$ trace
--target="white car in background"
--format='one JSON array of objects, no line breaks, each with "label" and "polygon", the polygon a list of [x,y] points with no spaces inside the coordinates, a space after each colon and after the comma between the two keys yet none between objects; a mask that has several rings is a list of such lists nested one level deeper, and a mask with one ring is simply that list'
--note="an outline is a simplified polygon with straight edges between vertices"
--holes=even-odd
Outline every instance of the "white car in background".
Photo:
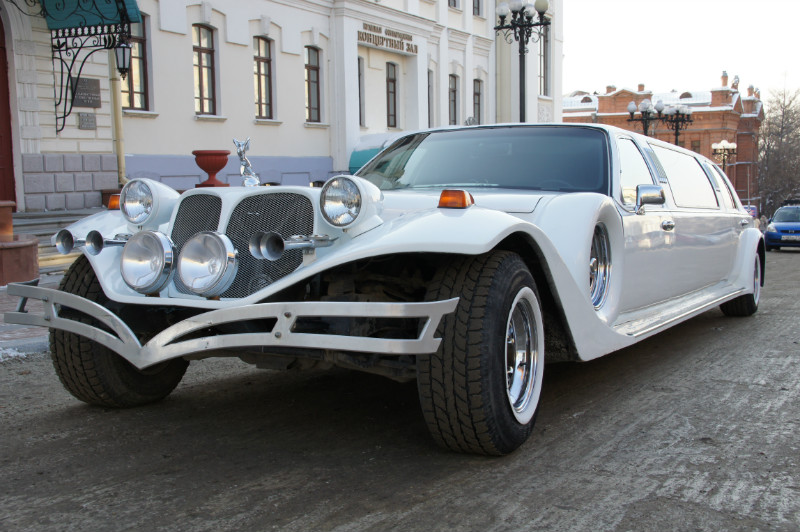
[{"label": "white car in background", "polygon": [[159,400],[174,390],[192,359],[231,355],[262,368],[287,369],[333,365],[380,374],[398,380],[417,380],[423,415],[436,442],[454,451],[499,455],[513,451],[529,438],[535,420],[546,361],[590,360],[630,345],[718,305],[726,315],[749,316],[757,310],[764,269],[764,240],[718,167],[700,155],[648,137],[601,125],[496,125],[415,132],[399,138],[352,176],[333,176],[322,188],[288,187],[197,188],[181,194],[147,178],[130,181],[122,192],[121,211],[108,211],[80,221],[53,238],[64,251],[82,245],[86,252],[71,266],[58,291],[25,284],[9,285],[8,293],[44,302],[42,315],[21,311],[6,314],[6,322],[49,326],[53,363],[64,386],[79,400],[105,406],[128,407]]}]

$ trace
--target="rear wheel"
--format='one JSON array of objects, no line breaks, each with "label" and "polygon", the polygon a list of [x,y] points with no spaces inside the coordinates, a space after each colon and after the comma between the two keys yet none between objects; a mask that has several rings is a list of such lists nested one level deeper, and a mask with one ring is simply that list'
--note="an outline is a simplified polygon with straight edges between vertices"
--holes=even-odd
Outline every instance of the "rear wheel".
[{"label": "rear wheel", "polygon": [[460,298],[456,312],[444,317],[438,331],[442,339],[439,349],[435,354],[418,357],[418,389],[425,420],[432,435],[439,445],[454,451],[493,455],[509,454],[526,441],[533,429],[541,390],[544,365],[544,336],[542,314],[535,282],[519,255],[509,252],[494,252],[481,256],[458,259],[440,270],[429,291],[428,299]]},{"label": "rear wheel", "polygon": [[761,263],[760,258],[757,254],[755,257],[753,271],[753,292],[750,294],[745,294],[723,304],[720,307],[723,313],[728,316],[742,317],[752,315],[757,311],[760,297],[761,287]]},{"label": "rear wheel", "polygon": [[[55,370],[64,387],[75,397],[90,404],[112,407],[132,407],[160,400],[167,396],[179,383],[189,363],[182,359],[174,359],[146,369],[140,370],[112,351],[101,345],[86,338],[64,330],[50,329],[50,350]],[[61,282],[59,289],[68,293],[75,294],[104,306],[108,301],[86,256],[80,256],[70,267]],[[92,318],[63,307],[59,314],[86,323],[92,323]]]}]

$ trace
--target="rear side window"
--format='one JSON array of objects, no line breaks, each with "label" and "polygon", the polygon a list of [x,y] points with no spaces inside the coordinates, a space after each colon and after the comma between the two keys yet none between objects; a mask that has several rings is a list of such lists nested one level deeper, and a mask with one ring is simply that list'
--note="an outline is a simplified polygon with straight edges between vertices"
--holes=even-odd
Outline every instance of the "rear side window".
[{"label": "rear side window", "polygon": [[631,139],[623,138],[619,138],[617,141],[620,159],[620,167],[621,199],[624,204],[631,204],[635,203],[636,197],[636,187],[640,184],[653,184],[652,176],[642,155]]},{"label": "rear side window", "polygon": [[719,206],[713,185],[697,160],[692,156],[656,145],[651,145],[656,156],[663,167],[667,176],[675,203],[678,207],[691,208],[707,208],[718,209]]},{"label": "rear side window", "polygon": [[734,197],[735,193],[731,189],[728,180],[723,175],[722,171],[717,166],[709,166],[708,168],[710,173],[715,176],[717,181],[720,185],[721,195],[727,209],[736,209],[737,205]]}]

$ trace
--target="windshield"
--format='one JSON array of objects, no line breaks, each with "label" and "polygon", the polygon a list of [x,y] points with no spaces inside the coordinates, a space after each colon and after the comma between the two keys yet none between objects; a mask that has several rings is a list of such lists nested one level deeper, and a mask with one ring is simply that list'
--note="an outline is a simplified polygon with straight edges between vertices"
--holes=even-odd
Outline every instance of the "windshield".
[{"label": "windshield", "polygon": [[800,222],[800,208],[780,208],[775,214],[773,218],[773,222]]},{"label": "windshield", "polygon": [[399,139],[355,174],[370,181],[383,190],[406,188],[472,187],[503,188],[575,192],[594,192],[608,194],[608,153],[605,134],[597,129],[553,126],[537,127],[500,127],[474,128],[419,133]]}]

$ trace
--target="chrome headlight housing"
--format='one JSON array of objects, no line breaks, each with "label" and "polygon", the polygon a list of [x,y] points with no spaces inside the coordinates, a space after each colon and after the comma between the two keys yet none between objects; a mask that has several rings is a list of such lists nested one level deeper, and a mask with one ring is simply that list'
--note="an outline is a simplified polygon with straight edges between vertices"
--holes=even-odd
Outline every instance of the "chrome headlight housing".
[{"label": "chrome headlight housing", "polygon": [[326,182],[321,191],[320,202],[321,211],[326,221],[335,227],[343,228],[352,224],[358,217],[362,208],[362,195],[359,187],[353,180],[345,176],[337,176]]},{"label": "chrome headlight housing", "polygon": [[138,225],[142,225],[149,218],[153,211],[154,205],[154,196],[150,187],[142,180],[132,180],[125,185],[122,190],[120,196],[120,210],[129,222]]},{"label": "chrome headlight housing", "polygon": [[215,297],[226,291],[234,280],[238,267],[238,260],[237,253],[231,241],[226,235],[209,231],[196,234],[183,245],[178,261],[178,274],[182,282],[188,289],[197,294],[206,297]]},{"label": "chrome headlight housing", "polygon": [[178,202],[179,195],[177,191],[160,182],[148,179],[135,179],[128,182],[123,188],[120,194],[120,211],[129,223],[139,227],[147,225],[154,230],[161,224],[168,222],[174,206]]},{"label": "chrome headlight housing", "polygon": [[168,237],[160,232],[150,231],[142,231],[133,235],[127,242],[122,251],[120,267],[122,277],[128,286],[140,293],[149,294],[160,292],[169,282],[174,272],[174,245]]}]

